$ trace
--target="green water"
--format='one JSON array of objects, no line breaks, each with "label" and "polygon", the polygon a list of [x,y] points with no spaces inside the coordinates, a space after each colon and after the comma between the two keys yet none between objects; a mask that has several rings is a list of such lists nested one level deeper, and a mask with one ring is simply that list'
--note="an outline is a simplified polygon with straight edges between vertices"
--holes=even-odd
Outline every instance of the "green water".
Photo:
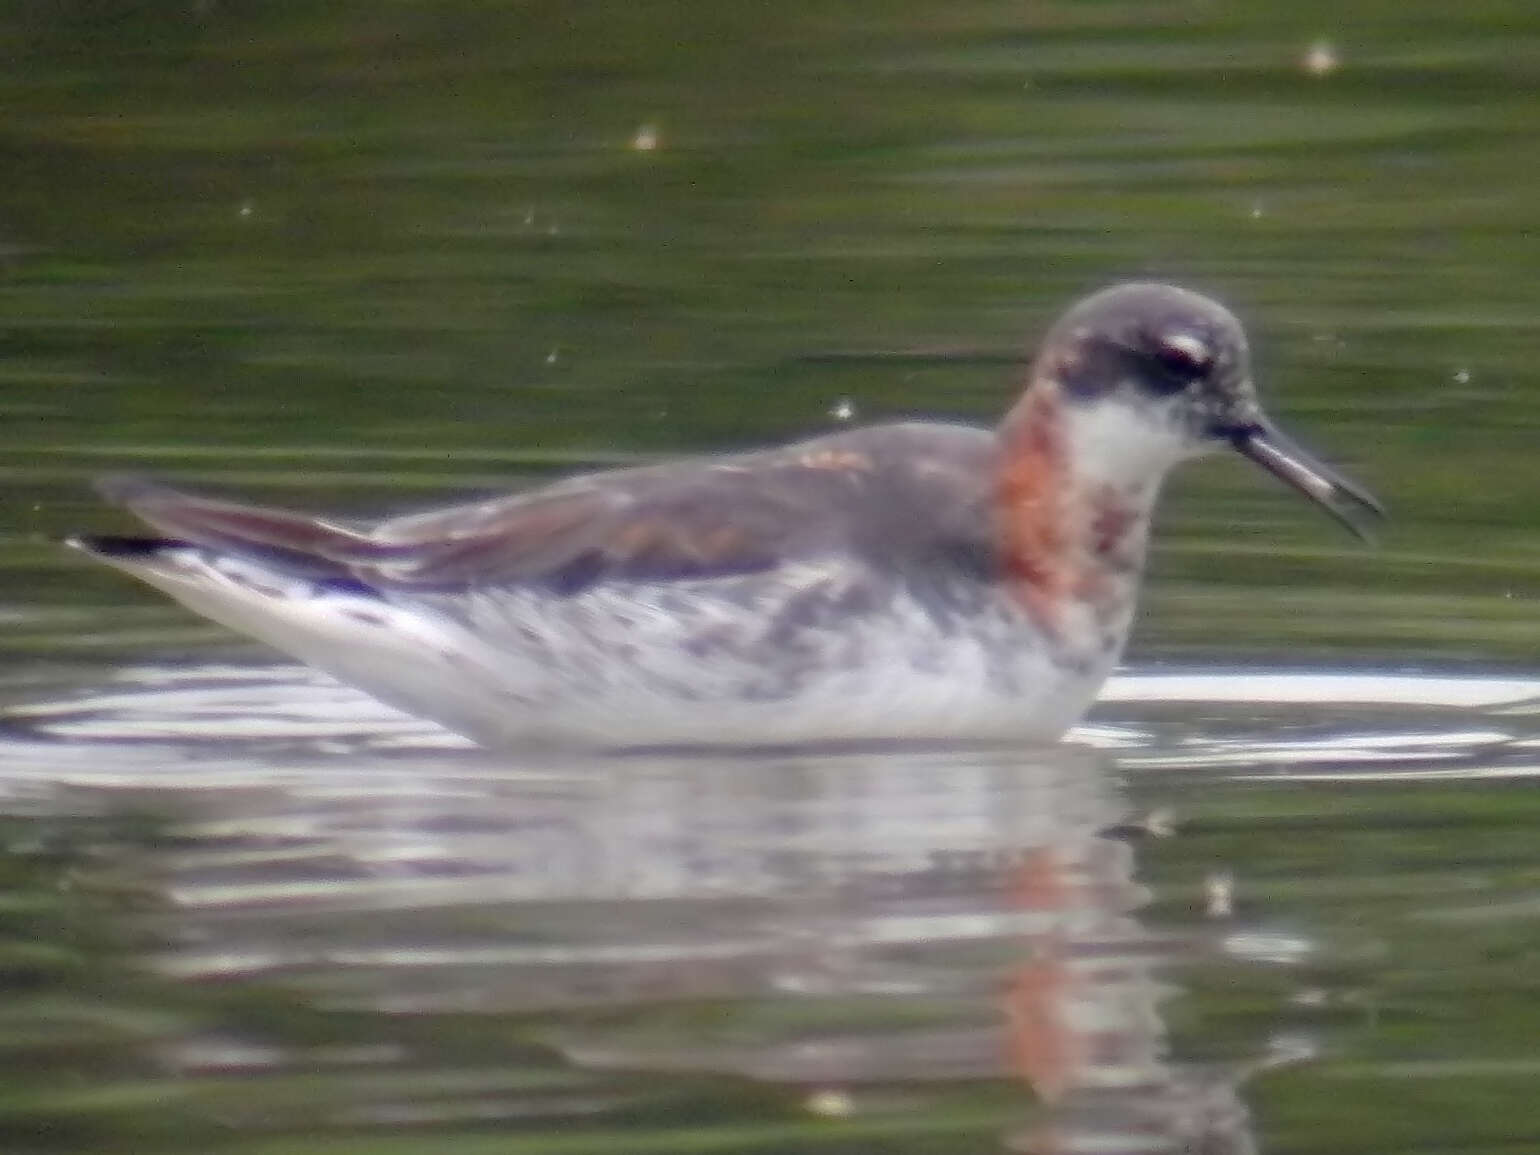
[{"label": "green water", "polygon": [[[1532,671],[1540,638],[1535,284],[1540,281],[1540,10],[1527,3],[1036,2],[704,4],[54,0],[0,9],[0,702],[14,708],[102,692],[125,669],[256,667],[268,656],[56,547],[65,532],[127,528],[88,488],[101,472],[144,471],[318,509],[380,513],[613,461],[760,444],[857,421],[922,414],[991,422],[1012,399],[1021,351],[1071,299],[1123,277],[1172,279],[1219,296],[1249,323],[1263,387],[1280,422],[1384,497],[1393,518],[1370,551],[1240,461],[1204,462],[1173,480],[1130,659],[1136,667]],[[718,768],[738,802],[706,816],[687,852],[644,841],[629,867],[588,793],[559,807],[524,777],[502,792],[454,761],[432,770],[376,741],[380,723],[302,732],[306,687],[222,704],[208,733],[165,729],[194,705],[95,705],[111,739],[11,719],[0,746],[0,1146],[8,1151],[509,1152],[1050,1150],[1053,1143],[1024,1070],[959,1059],[922,1026],[985,1030],[991,999],[1059,939],[937,932],[863,938],[893,890],[932,916],[935,885],[973,915],[996,917],[1033,832],[1005,824],[961,843],[930,817],[949,763],[888,768],[906,787],[848,786],[849,765]],[[1177,1084],[1209,1071],[1231,1151],[1514,1151],[1540,1149],[1534,1094],[1537,857],[1527,721],[1442,707],[1364,716],[1311,703],[1285,711],[1205,706],[1166,717],[1114,702],[1097,718],[1127,731],[1092,800],[1064,822],[1075,855],[1131,854],[1093,920],[1138,919],[1118,941],[1180,994],[1136,998]],[[797,965],[678,961],[568,989],[538,970],[455,955],[466,944],[668,941],[684,911],[696,936],[780,927]],[[765,854],[705,894],[637,904],[621,882],[666,860],[705,878],[745,839]],[[958,879],[856,842],[837,796],[936,855],[981,854]],[[709,783],[691,766],[650,768],[639,813],[689,818]],[[503,894],[530,866],[500,859],[535,830],[572,829],[549,888]],[[1136,1133],[1129,1103],[1072,1083],[1065,1134]],[[403,984],[358,943],[387,954],[437,944],[456,962]],[[442,919],[423,878],[474,875],[491,859],[494,897],[459,895]],[[1040,789],[1003,771],[966,798],[1036,813]],[[1169,807],[1184,821],[1172,838],[1111,839],[1104,829]],[[1204,886],[1227,871],[1236,877],[1236,912],[1204,916]],[[774,976],[833,973],[812,1012]],[[778,1042],[827,1035],[847,1046],[823,1067]],[[1252,957],[1243,935],[1307,943],[1302,958]],[[246,960],[232,972],[188,970],[199,951]],[[1443,777],[1428,778],[1414,735],[1435,735]],[[1308,777],[1313,742],[1332,744],[1329,780]],[[206,887],[276,887],[222,907]],[[347,889],[362,876],[402,887],[395,900]],[[360,834],[331,808],[344,796],[369,814]],[[397,842],[426,828],[446,840],[439,853]],[[331,896],[319,917],[282,880]],[[1384,778],[1358,775],[1360,748],[1373,749]],[[614,877],[572,883],[611,852]],[[1276,1041],[1308,1036],[1308,1060]]]},{"label": "green water", "polygon": [[[1524,660],[1533,648],[1530,435],[1536,412],[1529,354],[1534,324],[1537,21],[1526,4],[1145,5],[1083,4],[844,5],[392,4],[305,6],[57,4],[6,19],[0,154],[4,158],[3,447],[14,503],[5,556],[9,596],[23,612],[130,604],[158,626],[183,617],[61,558],[41,538],[70,529],[120,526],[83,485],[97,471],[145,469],[325,506],[375,511],[616,456],[755,444],[830,427],[829,408],[848,397],[861,420],[916,413],[994,420],[1011,398],[1014,354],[1076,295],[1124,276],[1173,278],[1220,295],[1251,323],[1263,385],[1286,422],[1382,492],[1396,515],[1381,552],[1365,555],[1234,462],[1193,468],[1174,485],[1137,654],[1227,648]],[[894,357],[940,350],[998,355],[959,365]],[[1318,41],[1337,59],[1324,75],[1305,67]],[[60,642],[22,628],[11,641],[48,650]]]}]

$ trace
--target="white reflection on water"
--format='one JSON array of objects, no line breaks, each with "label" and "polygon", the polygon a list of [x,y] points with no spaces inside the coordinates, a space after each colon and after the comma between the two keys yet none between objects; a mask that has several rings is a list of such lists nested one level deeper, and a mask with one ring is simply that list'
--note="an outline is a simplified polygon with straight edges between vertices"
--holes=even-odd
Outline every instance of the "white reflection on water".
[{"label": "white reflection on water", "polygon": [[[639,1072],[796,1085],[846,1115],[903,1086],[919,1111],[941,1086],[1015,1079],[1054,1109],[1001,1131],[1010,1150],[1124,1148],[1250,1150],[1249,1124],[1234,1089],[1247,1071],[1281,1061],[1261,1040],[1255,1059],[1200,1074],[1168,1059],[1161,1011],[1169,963],[1202,952],[1254,965],[1299,967],[1316,952],[1309,936],[1241,923],[1211,907],[1204,932],[1170,936],[1146,928],[1129,835],[1158,826],[1132,817],[1108,758],[1122,771],[1294,779],[1533,773],[1526,703],[1540,697],[1540,681],[1367,673],[1144,671],[1115,679],[1093,721],[1055,749],[515,757],[488,753],[300,668],[127,669],[102,688],[8,710],[0,791],[11,807],[140,808],[170,817],[175,835],[152,864],[169,908],[145,922],[166,944],[146,961],[177,981],[277,983],[322,1010],[369,1016],[538,1016],[540,1041],[571,1071],[603,1080]],[[260,1054],[263,1069],[284,1066],[286,1051],[225,1029],[169,1046],[167,1062],[190,1073]],[[466,1103],[340,1104],[337,1116],[360,1126],[403,1118],[483,1117],[487,1101],[468,1090]],[[366,1066],[388,1072],[421,1062],[410,1046],[370,1041]]]},{"label": "white reflection on water", "polygon": [[1101,698],[1107,702],[1201,702],[1319,704],[1368,704],[1457,708],[1509,707],[1529,701],[1540,701],[1540,679],[1479,676],[1455,677],[1416,673],[1242,670],[1164,671],[1149,673],[1125,673],[1111,680]]},{"label": "white reflection on water", "polygon": [[[1198,727],[1181,738],[1183,760],[1209,741],[1218,746],[1234,721],[1255,715],[1274,730],[1323,721],[1338,724],[1340,731],[1323,737],[1293,739],[1276,747],[1309,761],[1325,754],[1340,757],[1391,749],[1401,756],[1421,747],[1430,754],[1487,743],[1530,739],[1528,732],[1503,723],[1476,728],[1469,721],[1525,718],[1540,711],[1540,678],[1412,673],[1180,668],[1122,672],[1107,683],[1094,721],[1076,728],[1069,741],[1102,750],[1150,753],[1151,745],[1169,745],[1169,735],[1147,721],[1152,706],[1159,721],[1198,719]],[[100,686],[59,699],[13,706],[4,712],[12,724],[51,738],[128,743],[150,740],[303,744],[321,752],[455,751],[475,749],[468,740],[406,715],[302,666],[140,666],[117,670]],[[1374,723],[1366,732],[1353,732],[1352,723],[1367,717]],[[91,758],[92,765],[110,775],[113,766]],[[1458,712],[1466,724],[1451,724],[1450,712]]]}]

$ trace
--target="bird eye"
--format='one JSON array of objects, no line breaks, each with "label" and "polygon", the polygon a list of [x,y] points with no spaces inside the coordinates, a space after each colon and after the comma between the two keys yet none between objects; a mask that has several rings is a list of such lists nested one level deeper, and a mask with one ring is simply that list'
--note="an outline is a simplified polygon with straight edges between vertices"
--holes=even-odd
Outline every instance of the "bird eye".
[{"label": "bird eye", "polygon": [[1194,334],[1186,332],[1162,334],[1153,341],[1153,357],[1162,370],[1175,381],[1185,384],[1208,373],[1212,367],[1214,358],[1209,342]]}]

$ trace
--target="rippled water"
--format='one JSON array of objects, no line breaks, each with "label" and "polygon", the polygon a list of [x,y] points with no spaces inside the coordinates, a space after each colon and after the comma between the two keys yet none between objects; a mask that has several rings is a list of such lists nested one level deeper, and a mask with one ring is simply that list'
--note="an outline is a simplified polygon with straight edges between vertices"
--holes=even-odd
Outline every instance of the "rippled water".
[{"label": "rippled water", "polygon": [[[1253,1080],[1267,1090],[1263,1125],[1285,1139],[1355,1126],[1404,1135],[1412,1125],[1532,1140],[1528,927],[1535,913],[1532,841],[1540,677],[1150,668],[1116,678],[1095,718],[1058,749],[522,760],[489,754],[296,667],[125,667],[107,684],[11,710],[4,798],[15,815],[9,870],[69,884],[25,891],[12,925],[42,918],[53,934],[110,910],[134,930],[101,958],[11,948],[7,970],[31,993],[13,999],[3,1053],[43,1064],[27,1110],[0,1113],[0,1123],[142,1128],[145,1097],[180,1120],[183,1141],[264,1150],[733,1150],[1253,1150],[1260,1125],[1244,1103]],[[1508,1114],[1450,1119],[1434,1101],[1401,1103],[1388,1123],[1380,1099],[1422,1096],[1428,1087],[1478,1089]],[[127,1066],[85,1093],[56,1081],[103,1047]]]},{"label": "rippled water", "polygon": [[[0,10],[0,477],[0,1150],[377,1153],[1514,1151],[1540,1150],[1536,1108],[1537,716],[1535,313],[1540,15],[1519,0],[1311,5],[960,1],[949,5],[482,4],[444,0],[306,5],[65,0]],[[493,756],[260,653],[57,547],[63,533],[126,528],[89,490],[92,475],[132,468],[311,508],[375,514],[655,455],[754,444],[901,414],[992,421],[1009,401],[1024,341],[1080,293],[1129,275],[1177,280],[1219,295],[1248,321],[1269,403],[1286,426],[1382,494],[1393,513],[1380,548],[1366,550],[1233,461],[1184,470],[1166,501],[1131,663],[1063,748],[550,760]]]}]

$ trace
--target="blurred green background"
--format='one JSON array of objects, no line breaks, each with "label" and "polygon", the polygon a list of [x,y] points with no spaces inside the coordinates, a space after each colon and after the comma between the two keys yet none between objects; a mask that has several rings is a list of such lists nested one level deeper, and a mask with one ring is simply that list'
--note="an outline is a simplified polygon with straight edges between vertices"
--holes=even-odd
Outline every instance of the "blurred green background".
[{"label": "blurred green background", "polygon": [[[319,510],[385,513],[618,461],[767,443],[860,421],[929,414],[991,423],[1012,400],[1023,349],[1075,297],[1124,277],[1171,279],[1220,297],[1249,323],[1262,386],[1280,423],[1377,492],[1393,513],[1379,549],[1365,549],[1254,469],[1220,460],[1182,470],[1163,509],[1133,661],[1530,669],[1540,640],[1535,287],[1540,275],[1540,6],[1524,1],[1044,0],[472,3],[467,0],[15,0],[0,4],[0,695],[6,706],[95,685],[130,662],[270,656],[58,548],[63,533],[128,527],[89,490],[91,476],[130,469]],[[553,1059],[550,1030],[604,1020],[605,1011],[377,1015],[333,999],[376,981],[312,944],[421,930],[411,890],[388,918],[353,897],[290,928],[286,870],[323,894],[357,863],[320,808],[385,806],[369,836],[388,842],[411,824],[379,801],[402,769],[291,746],[23,743],[7,717],[0,762],[0,1148],[31,1151],[447,1152],[1000,1151],[1025,1111],[1020,1083],[983,1080],[910,1087],[849,1120],[810,1118],[797,1088],[665,1071],[596,1074]],[[1323,715],[1312,705],[1288,716],[1178,713],[1127,805],[1195,813],[1186,835],[1140,848],[1150,919],[1200,954],[1228,931],[1193,914],[1216,869],[1243,865],[1241,918],[1320,947],[1304,969],[1222,958],[1190,969],[1170,1029],[1181,1057],[1254,1063],[1273,1033],[1294,1026],[1328,1041],[1326,1059],[1261,1081],[1258,1133],[1278,1152],[1531,1151],[1536,991],[1533,734],[1453,711],[1393,718]],[[699,1023],[746,1036],[793,1034],[826,1005],[703,1002],[624,1011],[683,1048]],[[146,952],[213,951],[247,934],[281,981],[182,982],[139,965]],[[537,938],[540,917],[599,932],[624,914],[556,904],[445,915],[455,933]],[[250,907],[178,908],[165,877],[199,888],[274,886]],[[1397,782],[1288,781],[1310,743],[1334,774],[1361,757]],[[1338,733],[1426,733],[1446,747],[1338,752]],[[1196,742],[1278,780],[1233,782],[1183,761]],[[777,847],[779,812],[745,785],[744,823]],[[520,787],[498,845],[519,845],[541,790]],[[186,768],[195,820],[143,784]],[[795,843],[786,858],[810,876],[846,867]],[[472,765],[450,846],[485,800]],[[96,761],[104,794],[52,789]],[[845,930],[819,908],[808,937]],[[492,1098],[527,1115],[477,1118]],[[869,1029],[867,1004],[833,1008]]]},{"label": "blurred green background", "polygon": [[123,527],[85,487],[93,473],[139,469],[320,508],[381,513],[614,459],[758,444],[826,429],[845,400],[859,421],[922,413],[992,422],[1013,396],[1016,356],[1070,300],[1120,277],[1168,278],[1220,296],[1251,325],[1262,384],[1284,424],[1377,490],[1395,515],[1380,551],[1365,552],[1256,472],[1228,461],[1187,469],[1172,487],[1134,656],[1253,654],[1527,661],[1534,649],[1535,548],[1526,530],[1540,490],[1529,460],[1538,407],[1532,357],[1540,137],[1540,14],[1528,3],[994,2],[896,3],[290,3],[62,1],[5,7],[0,25],[0,447],[10,496],[0,549],[9,624],[0,646],[37,655],[185,632],[183,613],[57,552],[49,539],[69,530]]}]

